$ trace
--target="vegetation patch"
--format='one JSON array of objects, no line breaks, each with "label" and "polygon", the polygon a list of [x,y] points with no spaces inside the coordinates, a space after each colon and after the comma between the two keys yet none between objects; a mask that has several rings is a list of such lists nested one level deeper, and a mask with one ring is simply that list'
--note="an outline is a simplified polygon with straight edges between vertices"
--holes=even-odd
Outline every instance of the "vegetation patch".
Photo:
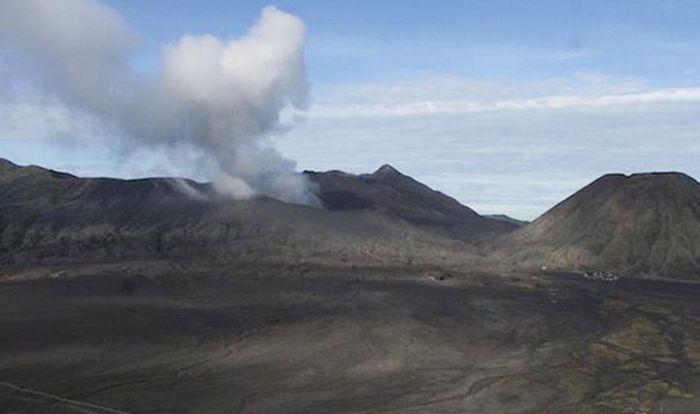
[{"label": "vegetation patch", "polygon": [[668,339],[659,326],[647,318],[637,317],[631,321],[625,329],[607,336],[603,339],[609,343],[634,353],[657,357],[672,357],[672,353],[669,344]]},{"label": "vegetation patch", "polygon": [[686,338],[683,344],[685,353],[688,358],[693,366],[694,369],[697,374],[700,374],[700,341],[695,339],[690,338]]},{"label": "vegetation patch", "polygon": [[620,299],[612,298],[608,298],[603,302],[603,306],[606,310],[622,312],[627,310],[633,306],[630,302]]}]

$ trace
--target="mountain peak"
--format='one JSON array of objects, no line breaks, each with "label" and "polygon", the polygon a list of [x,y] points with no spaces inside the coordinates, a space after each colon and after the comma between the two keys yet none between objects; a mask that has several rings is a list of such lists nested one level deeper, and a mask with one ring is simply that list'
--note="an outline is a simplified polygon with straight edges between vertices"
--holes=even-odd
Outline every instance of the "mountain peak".
[{"label": "mountain peak", "polygon": [[676,172],[651,172],[627,175],[619,174],[608,174],[601,177],[557,205],[532,223],[509,236],[519,255],[543,264],[568,268],[589,268],[643,271],[677,275],[697,268],[700,261],[700,251],[697,247],[700,242],[700,184],[688,175]]},{"label": "mountain peak", "polygon": [[374,175],[404,175],[400,172],[395,168],[389,164],[384,164],[378,169],[374,172]]},{"label": "mountain peak", "polygon": [[685,173],[670,171],[672,172],[657,172],[637,173],[629,175],[627,179],[634,180],[646,180],[662,182],[661,181],[667,182],[670,181],[696,181],[691,177]]},{"label": "mountain peak", "polygon": [[[695,179],[683,173],[677,172],[645,172],[643,173],[636,173],[627,175],[623,174],[606,174],[597,179],[581,190],[581,194],[578,198],[586,199],[587,197],[602,198],[615,194],[618,199],[624,197],[629,200],[644,200],[654,195],[659,196],[663,194],[672,195],[677,190],[682,191],[699,186]],[[586,194],[585,198],[580,196]]]},{"label": "mountain peak", "polygon": [[616,173],[610,173],[604,175],[594,182],[603,181],[612,181],[616,180],[629,182],[630,181],[638,181],[645,180],[656,181],[680,179],[685,180],[694,180],[690,176],[682,172],[670,171],[663,171],[659,172],[645,172],[628,174]]}]

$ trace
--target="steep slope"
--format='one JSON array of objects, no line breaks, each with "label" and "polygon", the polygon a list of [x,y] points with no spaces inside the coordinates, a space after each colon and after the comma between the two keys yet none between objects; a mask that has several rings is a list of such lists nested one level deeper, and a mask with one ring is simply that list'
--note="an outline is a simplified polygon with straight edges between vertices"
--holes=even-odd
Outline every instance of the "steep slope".
[{"label": "steep slope", "polygon": [[531,265],[550,265],[571,268],[591,268],[656,273],[679,277],[697,274],[700,267],[700,184],[689,176],[679,173],[648,173],[630,175],[612,174],[603,176],[559,204],[532,223],[506,237],[504,244],[505,250],[514,260]]},{"label": "steep slope", "polygon": [[98,178],[82,178],[34,166],[20,167],[3,160],[0,164],[0,264],[13,265],[75,261],[93,261],[194,258],[206,261],[264,260],[287,262],[310,260],[363,261],[427,261],[437,257],[463,257],[467,245],[449,240],[379,211],[362,209],[333,211],[288,204],[265,198],[237,201],[218,199],[209,185],[180,179],[164,178],[125,180]]},{"label": "steep slope", "polygon": [[313,172],[305,172],[309,177],[319,185],[319,195],[327,209],[335,210],[353,210],[366,209],[378,211],[448,237],[468,241],[478,241],[517,229],[516,224],[479,215],[473,210],[461,204],[456,200],[417,181],[401,173],[390,165],[384,165],[372,174],[353,175],[338,171],[332,171],[323,173]]}]

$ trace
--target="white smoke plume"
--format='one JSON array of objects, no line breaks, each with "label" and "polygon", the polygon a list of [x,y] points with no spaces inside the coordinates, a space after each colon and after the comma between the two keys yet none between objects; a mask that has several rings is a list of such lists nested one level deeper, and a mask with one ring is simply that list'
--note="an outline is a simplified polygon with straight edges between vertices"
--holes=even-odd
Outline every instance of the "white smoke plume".
[{"label": "white smoke plume", "polygon": [[266,7],[255,25],[242,37],[227,42],[210,35],[186,35],[163,49],[161,71],[145,76],[132,69],[130,60],[139,43],[139,36],[127,25],[116,11],[94,0],[2,0],[0,7],[0,63],[13,68],[22,80],[47,96],[60,99],[66,106],[91,114],[126,138],[130,147],[164,146],[174,150],[199,152],[217,189],[223,194],[235,198],[245,198],[260,194],[270,196],[288,202],[318,205],[313,189],[303,176],[294,171],[295,163],[282,157],[269,143],[270,135],[283,130],[280,114],[286,108],[305,110],[308,95],[303,49],[306,38],[306,27],[300,19],[273,7]]}]

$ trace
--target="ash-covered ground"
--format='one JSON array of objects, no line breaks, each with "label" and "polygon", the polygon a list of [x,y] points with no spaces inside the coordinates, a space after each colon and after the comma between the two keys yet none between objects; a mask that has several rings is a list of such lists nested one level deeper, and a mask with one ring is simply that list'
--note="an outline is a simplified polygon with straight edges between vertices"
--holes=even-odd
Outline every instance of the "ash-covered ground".
[{"label": "ash-covered ground", "polygon": [[700,286],[683,282],[624,279],[614,283],[588,280],[577,274],[478,274],[456,269],[405,266],[381,267],[245,264],[216,268],[178,266],[145,262],[113,265],[89,265],[60,269],[36,268],[3,274],[0,284],[0,327],[0,406],[5,413],[515,413],[697,413],[700,399]]}]

